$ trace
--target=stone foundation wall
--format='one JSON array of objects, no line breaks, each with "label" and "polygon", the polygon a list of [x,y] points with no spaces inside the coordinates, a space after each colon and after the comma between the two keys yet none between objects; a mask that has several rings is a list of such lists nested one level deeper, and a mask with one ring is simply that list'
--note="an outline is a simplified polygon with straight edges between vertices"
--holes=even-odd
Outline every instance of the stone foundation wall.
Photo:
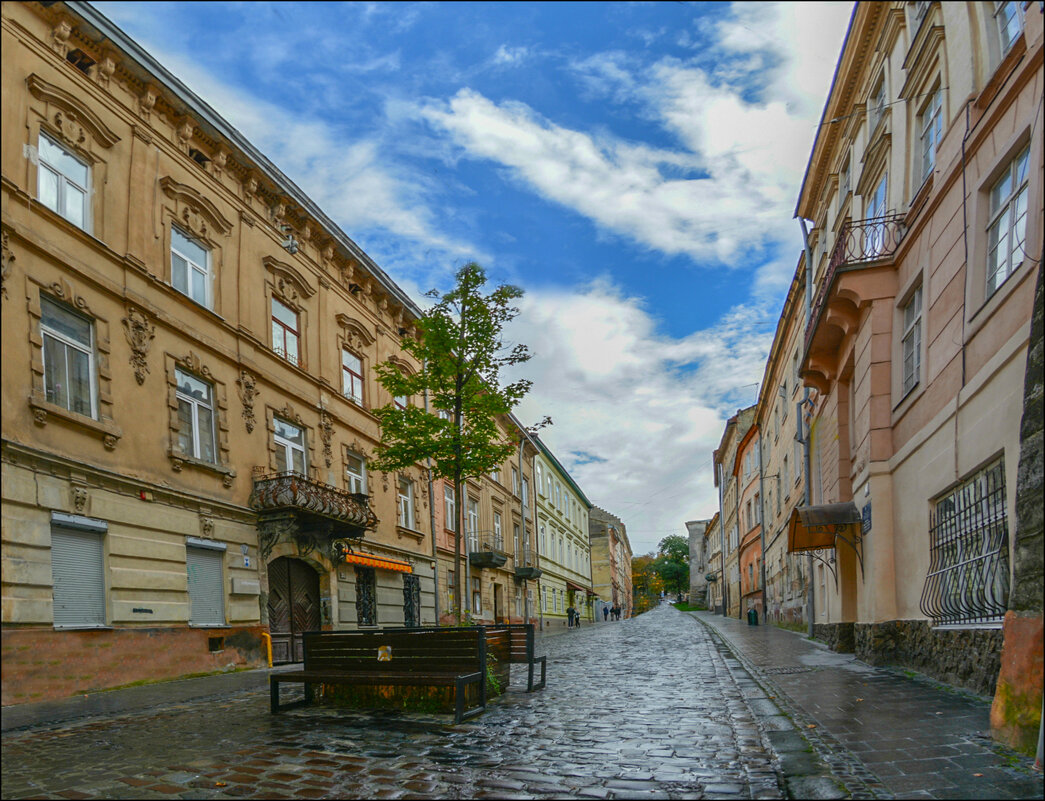
[{"label": "stone foundation wall", "polygon": [[[264,667],[267,663],[266,651],[260,634],[266,627],[251,626],[208,629],[181,627],[61,631],[32,628],[5,628],[2,632],[2,705],[8,705],[62,698],[139,682],[170,679],[243,667]],[[220,644],[214,638],[223,638],[219,650],[211,651]]]},{"label": "stone foundation wall", "polygon": [[814,624],[814,638],[826,643],[832,650],[843,653],[853,653],[855,649],[854,640],[854,623],[832,623],[830,624]]},{"label": "stone foundation wall", "polygon": [[946,683],[967,689],[982,695],[993,695],[1000,665],[1002,631],[993,629],[933,630],[926,620],[907,620],[873,624],[855,624],[856,656],[872,665],[897,665],[913,669]]}]

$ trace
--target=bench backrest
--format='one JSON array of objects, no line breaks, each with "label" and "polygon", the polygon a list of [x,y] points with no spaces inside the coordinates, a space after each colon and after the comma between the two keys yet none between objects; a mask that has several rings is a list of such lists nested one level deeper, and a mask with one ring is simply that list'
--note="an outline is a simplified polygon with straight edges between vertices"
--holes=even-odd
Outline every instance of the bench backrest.
[{"label": "bench backrest", "polygon": [[511,663],[526,663],[532,660],[534,645],[534,624],[525,624],[499,624],[485,627],[488,632],[488,648],[491,641],[489,632],[503,632],[507,637],[508,648],[506,655]]},{"label": "bench backrest", "polygon": [[307,632],[303,635],[305,671],[416,673],[470,673],[485,670],[486,656],[486,639],[480,628],[457,629],[431,629],[321,632]]}]

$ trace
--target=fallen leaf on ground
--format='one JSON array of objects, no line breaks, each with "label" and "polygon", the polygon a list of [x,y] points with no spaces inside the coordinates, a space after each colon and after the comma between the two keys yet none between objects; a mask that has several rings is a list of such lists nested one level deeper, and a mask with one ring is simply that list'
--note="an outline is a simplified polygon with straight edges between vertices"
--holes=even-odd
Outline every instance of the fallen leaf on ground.
[{"label": "fallen leaf on ground", "polygon": [[227,783],[223,782],[216,782],[215,785],[217,787],[223,787],[227,786]]},{"label": "fallen leaf on ground", "polygon": [[816,728],[816,725],[814,724],[809,724],[806,726],[809,730],[810,729]]},{"label": "fallen leaf on ground", "polygon": [[865,699],[861,698],[856,698],[857,703],[858,702],[861,702]]},{"label": "fallen leaf on ground", "polygon": [[982,777],[985,775],[981,773],[974,773],[973,776],[976,777]]}]

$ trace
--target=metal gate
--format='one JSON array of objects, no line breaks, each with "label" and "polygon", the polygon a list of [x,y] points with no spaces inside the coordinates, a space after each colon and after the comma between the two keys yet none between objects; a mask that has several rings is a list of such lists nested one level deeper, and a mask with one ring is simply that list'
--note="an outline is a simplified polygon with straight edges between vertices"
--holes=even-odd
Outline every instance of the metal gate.
[{"label": "metal gate", "polygon": [[404,595],[404,626],[420,626],[420,581],[418,577],[414,575],[403,575],[404,585],[403,591]]},{"label": "metal gate", "polygon": [[288,557],[281,557],[268,564],[269,586],[268,612],[274,665],[303,661],[302,633],[320,629],[321,623],[318,574],[304,562]]}]

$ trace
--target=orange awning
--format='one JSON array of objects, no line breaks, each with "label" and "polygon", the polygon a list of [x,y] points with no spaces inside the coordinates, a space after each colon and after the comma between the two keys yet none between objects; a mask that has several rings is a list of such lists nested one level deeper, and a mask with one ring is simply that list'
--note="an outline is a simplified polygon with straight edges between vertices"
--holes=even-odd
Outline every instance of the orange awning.
[{"label": "orange awning", "polygon": [[855,540],[860,535],[861,515],[853,502],[794,508],[790,518],[788,529],[788,553],[835,547],[836,535],[849,536]]},{"label": "orange awning", "polygon": [[366,554],[349,553],[345,557],[345,562],[351,564],[355,564],[406,573],[412,573],[412,564]]}]

